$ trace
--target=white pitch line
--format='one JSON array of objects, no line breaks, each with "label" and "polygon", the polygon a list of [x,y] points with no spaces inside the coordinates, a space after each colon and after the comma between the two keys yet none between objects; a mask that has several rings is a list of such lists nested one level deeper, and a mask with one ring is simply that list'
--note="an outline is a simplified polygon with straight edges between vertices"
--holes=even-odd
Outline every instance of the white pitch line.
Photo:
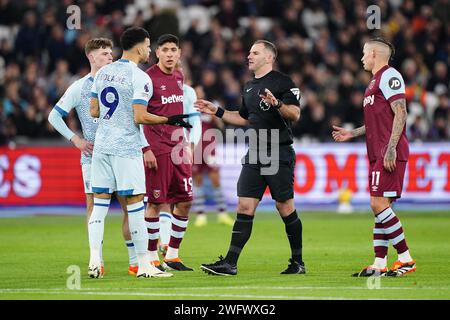
[{"label": "white pitch line", "polygon": [[[141,290],[177,290],[181,289],[186,290],[222,290],[220,289],[229,290],[243,290],[247,289],[260,290],[372,290],[365,286],[357,287],[343,287],[321,286],[322,287],[314,286],[285,287],[279,286],[232,286],[230,287],[171,287],[156,287],[138,288]],[[420,289],[429,290],[450,290],[450,287],[445,288],[427,287],[383,287],[382,284],[379,290],[422,290]],[[125,287],[121,288],[111,288],[111,290],[136,290],[136,287],[130,288]],[[84,288],[91,290],[103,290],[103,288]]]},{"label": "white pitch line", "polygon": [[[237,286],[221,287],[215,286],[217,287],[152,287],[138,288],[134,287],[130,288],[125,287],[115,288],[107,288],[114,291],[129,290],[135,290],[137,289],[147,291],[157,291],[161,290],[165,291],[172,290],[206,290],[204,291],[213,290],[268,290],[322,290],[372,290],[364,286],[357,287],[321,286],[302,286],[294,287],[272,286]],[[450,287],[385,287],[381,286],[379,290],[437,290],[450,291]],[[42,290],[63,291],[68,289],[62,288],[50,288],[46,289],[40,288],[13,288],[9,289],[5,288],[4,289],[0,288],[0,292],[3,290],[23,290],[25,291]],[[104,290],[104,288],[95,288],[85,287],[81,290],[88,290],[93,291]]]},{"label": "white pitch line", "polygon": [[176,296],[185,297],[195,297],[218,298],[237,298],[260,299],[279,299],[283,300],[287,299],[308,300],[355,300],[351,298],[337,297],[326,297],[304,296],[284,296],[280,295],[270,296],[259,295],[237,294],[213,294],[215,295],[207,294],[177,293],[156,293],[134,292],[110,292],[112,291],[104,292],[98,292],[78,290],[63,291],[53,290],[43,290],[35,289],[27,291],[22,289],[0,289],[0,293],[17,293],[48,294],[54,294],[61,295],[65,294],[72,295],[87,295],[110,296],[134,296],[157,297],[172,297]]},{"label": "white pitch line", "polygon": [[[244,289],[265,290],[338,290],[372,290],[365,286],[357,287],[336,287],[328,286],[330,287],[305,286],[297,287],[263,286],[235,286],[233,287],[193,287],[171,288],[162,288],[158,287],[154,288],[139,288],[145,290],[163,290],[178,289],[201,290],[218,290],[222,289],[229,290],[240,290]],[[420,289],[433,290],[450,290],[450,288],[418,287],[419,288],[405,287],[383,287],[381,286],[379,290],[416,290]],[[134,290],[137,288],[116,288],[113,290]],[[100,288],[92,288],[92,290],[100,290]]]}]

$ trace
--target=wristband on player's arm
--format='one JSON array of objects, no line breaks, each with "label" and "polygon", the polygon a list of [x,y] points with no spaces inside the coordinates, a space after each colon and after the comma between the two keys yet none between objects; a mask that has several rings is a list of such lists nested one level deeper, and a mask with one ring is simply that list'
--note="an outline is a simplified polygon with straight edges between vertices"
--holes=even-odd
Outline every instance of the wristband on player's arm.
[{"label": "wristband on player's arm", "polygon": [[215,115],[216,116],[219,118],[222,118],[225,112],[225,110],[219,107],[218,107],[216,112]]},{"label": "wristband on player's arm", "polygon": [[151,150],[150,146],[145,146],[147,147],[143,147],[142,150],[143,153],[148,152],[146,151]]},{"label": "wristband on player's arm", "polygon": [[274,108],[280,109],[283,103],[280,99],[277,99],[277,104],[273,106],[276,107]]}]

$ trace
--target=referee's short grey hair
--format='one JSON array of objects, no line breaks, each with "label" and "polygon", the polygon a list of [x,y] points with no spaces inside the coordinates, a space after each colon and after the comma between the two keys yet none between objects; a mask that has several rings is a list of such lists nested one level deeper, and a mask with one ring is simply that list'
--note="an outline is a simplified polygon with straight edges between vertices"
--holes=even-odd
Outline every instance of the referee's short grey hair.
[{"label": "referee's short grey hair", "polygon": [[267,49],[272,52],[273,56],[273,61],[275,61],[277,57],[278,52],[276,47],[272,42],[265,40],[258,40],[253,44],[263,44],[265,49]]}]

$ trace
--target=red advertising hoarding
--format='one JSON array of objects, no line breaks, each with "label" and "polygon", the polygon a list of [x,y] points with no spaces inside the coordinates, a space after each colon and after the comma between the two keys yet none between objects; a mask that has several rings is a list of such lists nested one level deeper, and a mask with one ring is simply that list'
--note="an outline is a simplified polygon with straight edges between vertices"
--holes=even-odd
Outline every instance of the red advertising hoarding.
[{"label": "red advertising hoarding", "polygon": [[[80,163],[80,152],[74,147],[25,147],[16,149],[0,148],[0,206],[85,205],[85,198]],[[294,184],[295,200],[297,204],[328,204],[337,202],[339,191],[343,188],[347,188],[353,192],[352,201],[356,203],[368,203],[369,199],[366,149],[364,144],[332,144],[295,144],[297,159]],[[401,201],[417,203],[450,203],[450,144],[446,143],[412,145],[404,182],[404,187]],[[226,144],[217,148],[217,160],[221,165],[221,178],[228,205],[237,204],[236,184],[241,168],[240,158],[247,152],[245,145]],[[263,202],[271,203],[270,193],[263,198]]]},{"label": "red advertising hoarding", "polygon": [[0,148],[0,206],[31,205],[84,205],[85,199],[80,163],[80,150],[70,147],[21,147],[16,149]]}]

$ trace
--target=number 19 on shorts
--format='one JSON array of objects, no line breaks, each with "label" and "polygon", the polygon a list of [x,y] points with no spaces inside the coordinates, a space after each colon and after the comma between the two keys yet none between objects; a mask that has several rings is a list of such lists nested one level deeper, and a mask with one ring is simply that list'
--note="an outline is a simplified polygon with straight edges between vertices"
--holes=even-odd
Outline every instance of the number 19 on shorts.
[{"label": "number 19 on shorts", "polygon": [[193,183],[192,177],[188,178],[190,179],[185,178],[183,179],[184,183],[185,191],[189,193],[190,192],[192,191],[192,187]]}]

